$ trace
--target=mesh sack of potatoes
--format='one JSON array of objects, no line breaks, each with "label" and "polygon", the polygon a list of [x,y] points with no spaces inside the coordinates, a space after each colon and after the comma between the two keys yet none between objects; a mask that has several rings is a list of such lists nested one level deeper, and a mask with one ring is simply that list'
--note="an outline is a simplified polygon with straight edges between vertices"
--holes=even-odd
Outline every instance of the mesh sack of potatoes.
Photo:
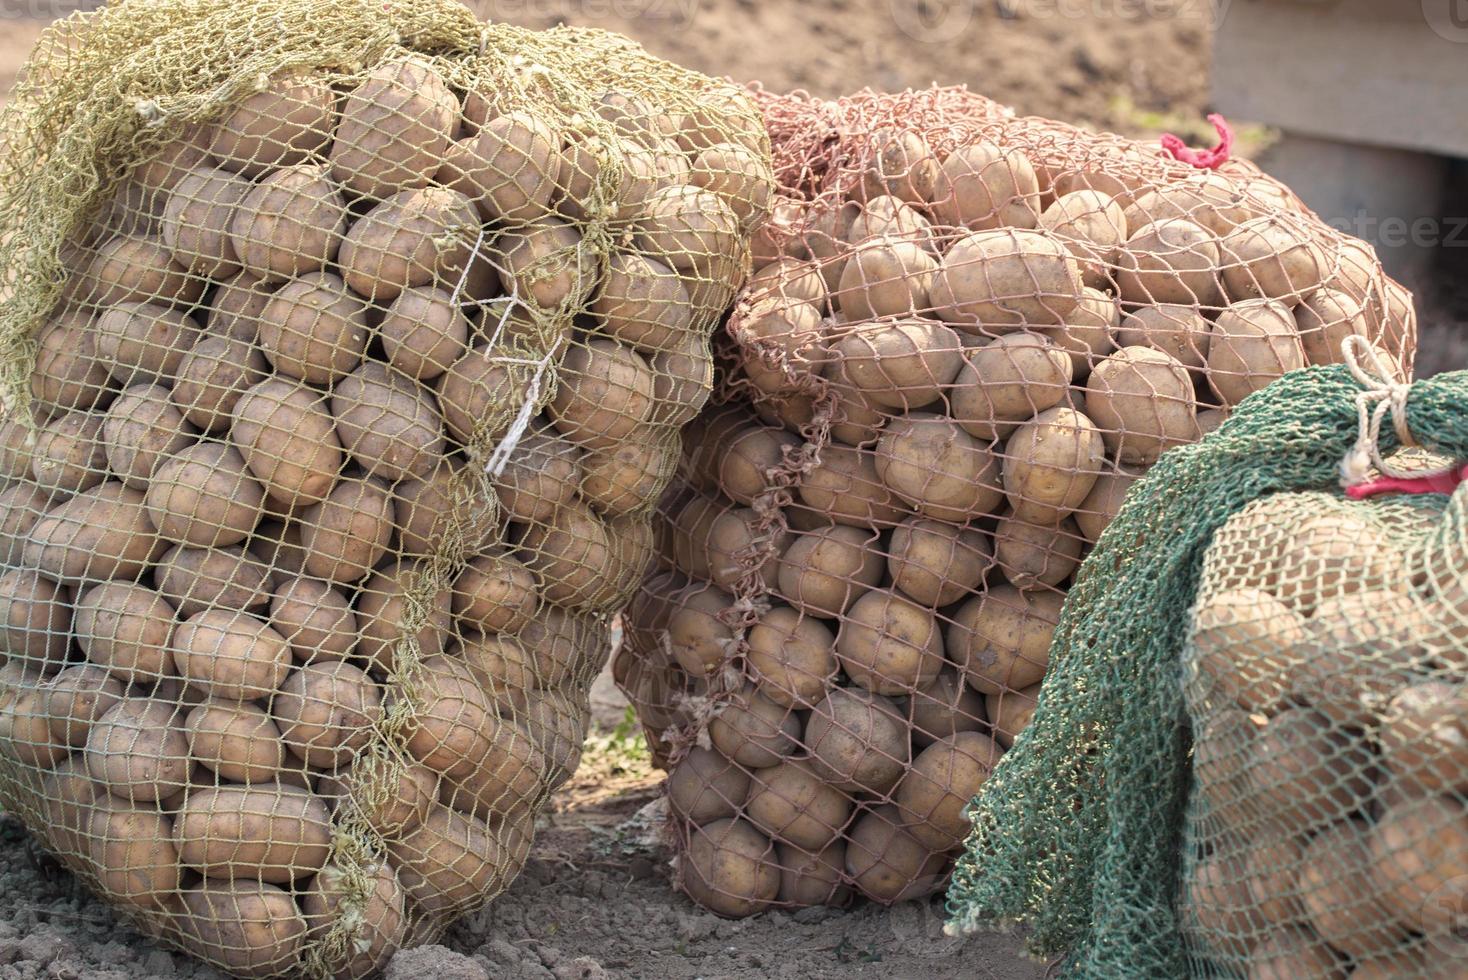
[{"label": "mesh sack of potatoes", "polygon": [[1184,694],[1194,735],[1193,786],[1185,829],[1182,922],[1194,975],[1245,975],[1256,978],[1432,978],[1464,975],[1468,962],[1461,926],[1468,899],[1468,622],[1468,488],[1450,498],[1437,494],[1358,502],[1323,493],[1282,494],[1254,502],[1221,527],[1207,553],[1184,657]]},{"label": "mesh sack of potatoes", "polygon": [[672,571],[650,581],[633,608],[632,640],[619,671],[667,762],[683,888],[726,915],[863,895],[888,903],[939,888],[968,825],[962,810],[1032,714],[1068,584],[1134,482],[1168,448],[1197,441],[1248,394],[1305,363],[1338,360],[1343,337],[1363,335],[1399,373],[1408,370],[1415,341],[1410,296],[1385,277],[1368,246],[1335,233],[1247,163],[1204,172],[1136,143],[1011,114],[960,89],[861,94],[833,102],[756,92],[770,132],[780,194],[754,242],[754,271],[729,320],[729,399],[749,407],[707,416],[690,442],[688,491],[665,502]]},{"label": "mesh sack of potatoes", "polygon": [[377,4],[361,0],[136,1],[59,23],[44,36],[0,122],[0,258],[4,404],[0,538],[0,797],[62,861],[148,933],[240,976],[368,977],[399,947],[433,940],[451,920],[504,890],[526,860],[537,814],[578,763],[590,684],[606,655],[611,618],[635,589],[652,554],[651,511],[677,459],[680,430],[711,393],[710,333],[746,273],[749,229],[767,207],[771,168],[759,115],[739,89],[668,65],[614,34],[486,26],[448,0]]}]

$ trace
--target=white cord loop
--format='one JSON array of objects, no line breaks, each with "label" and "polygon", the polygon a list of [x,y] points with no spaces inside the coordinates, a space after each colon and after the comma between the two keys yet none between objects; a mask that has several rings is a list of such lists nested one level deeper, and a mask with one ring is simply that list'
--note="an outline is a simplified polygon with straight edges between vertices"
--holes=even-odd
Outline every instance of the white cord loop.
[{"label": "white cord loop", "polygon": [[1386,477],[1397,479],[1419,479],[1448,472],[1452,466],[1433,471],[1397,468],[1381,456],[1379,444],[1381,428],[1386,416],[1390,414],[1395,432],[1402,446],[1408,448],[1418,446],[1407,425],[1406,403],[1412,387],[1410,383],[1394,380],[1395,374],[1372,345],[1361,335],[1351,335],[1343,340],[1342,349],[1345,364],[1354,379],[1364,389],[1355,397],[1358,416],[1358,435],[1356,443],[1339,464],[1341,484],[1345,487],[1360,485],[1370,479],[1372,468]]}]

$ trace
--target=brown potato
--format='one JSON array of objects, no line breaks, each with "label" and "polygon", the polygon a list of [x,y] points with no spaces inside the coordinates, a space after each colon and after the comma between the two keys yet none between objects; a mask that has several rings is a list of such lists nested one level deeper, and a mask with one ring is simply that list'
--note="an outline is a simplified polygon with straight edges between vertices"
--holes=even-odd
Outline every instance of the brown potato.
[{"label": "brown potato", "polygon": [[1305,700],[1341,726],[1377,727],[1382,721],[1382,710],[1397,691],[1430,669],[1430,665],[1445,658],[1433,655],[1430,610],[1416,599],[1394,588],[1368,588],[1318,601],[1306,626],[1306,638],[1289,659],[1295,661],[1292,695]]},{"label": "brown potato", "polygon": [[1440,681],[1424,681],[1404,688],[1392,698],[1383,713],[1380,738],[1384,764],[1396,778],[1436,791],[1454,791],[1468,785],[1468,734],[1465,729],[1464,697],[1460,686]]},{"label": "brown potato", "polygon": [[287,760],[286,747],[279,728],[268,713],[254,704],[210,701],[195,707],[186,716],[184,727],[191,758],[222,778],[237,783],[274,783],[281,779]]},{"label": "brown potato", "polygon": [[182,891],[183,912],[176,921],[180,944],[193,954],[224,965],[236,976],[254,978],[274,977],[297,966],[308,929],[292,895],[276,886],[250,880],[206,879]]},{"label": "brown potato", "polygon": [[[372,830],[391,839],[421,824],[437,800],[440,777],[427,767],[397,755],[383,756],[366,754],[334,775],[321,777],[318,792],[331,803],[339,821],[349,812],[361,817]],[[378,778],[390,789],[384,794],[376,791]]]},{"label": "brown potato", "polygon": [[896,527],[888,547],[887,566],[893,586],[922,605],[933,608],[948,605],[980,586],[992,561],[992,549],[987,538],[977,530],[923,518],[913,518]]},{"label": "brown potato", "polygon": [[920,244],[890,237],[868,239],[852,250],[843,268],[837,289],[832,294],[833,303],[850,322],[884,317],[904,317],[929,310],[935,303],[930,296],[938,275],[939,264]]},{"label": "brown potato", "polygon": [[367,361],[340,379],[334,387],[330,403],[341,445],[367,475],[379,477],[392,484],[406,478],[425,478],[441,458],[445,447],[442,421],[431,394],[411,378],[377,361]]},{"label": "brown potato", "polygon": [[412,756],[436,772],[455,780],[472,779],[485,759],[494,756],[497,750],[493,740],[500,730],[496,713],[480,683],[465,663],[441,655],[427,657],[422,664],[421,702],[410,727],[407,748]]},{"label": "brown potato", "polygon": [[51,508],[34,523],[23,551],[23,564],[69,584],[84,579],[136,578],[168,545],[158,535],[150,518],[143,493],[116,481],[108,481]]},{"label": "brown potato", "polygon": [[259,521],[263,511],[264,489],[251,475],[240,452],[227,443],[201,442],[171,455],[157,467],[146,494],[146,504],[149,516],[161,536],[172,541],[204,547],[220,547],[242,542]]},{"label": "brown potato", "polygon": [[983,697],[964,683],[959,673],[946,665],[938,676],[900,700],[905,709],[904,715],[912,727],[911,733],[914,746],[920,749],[940,740],[965,732],[985,730],[987,721]]},{"label": "brown potato", "polygon": [[513,520],[532,524],[549,522],[561,507],[572,501],[582,480],[581,453],[577,448],[553,433],[533,431],[522,438],[511,458],[495,482],[495,489],[500,503]]},{"label": "brown potato", "polygon": [[519,630],[518,639],[533,656],[535,670],[543,688],[562,688],[596,659],[603,656],[600,628],[592,625],[592,619],[554,607],[543,607],[532,620]]},{"label": "brown potato", "polygon": [[819,851],[835,840],[849,821],[854,803],[846,794],[822,780],[806,762],[787,759],[771,767],[759,770],[752,774],[748,794],[744,802],[743,817],[772,839],[810,851]]},{"label": "brown potato", "polygon": [[1267,924],[1253,904],[1245,865],[1240,855],[1215,853],[1207,858],[1196,862],[1185,885],[1185,914],[1195,921],[1187,923],[1205,941],[1215,948],[1229,951],[1235,955],[1256,944],[1258,935],[1267,932]]},{"label": "brown potato", "polygon": [[721,440],[717,458],[711,458],[711,468],[717,471],[716,485],[722,492],[736,502],[751,507],[757,498],[769,488],[769,472],[781,465],[787,449],[795,450],[802,444],[800,439],[781,429],[751,424],[742,426]]},{"label": "brown potato", "polygon": [[1023,326],[1065,323],[1083,298],[1080,265],[1061,242],[1043,233],[1022,229],[1006,228],[977,232],[955,241],[948,249],[931,286],[932,303],[941,319],[961,330],[975,333],[979,324],[987,332],[1000,333]]},{"label": "brown potato", "polygon": [[269,610],[270,623],[290,644],[295,659],[306,665],[318,660],[330,661],[345,660],[352,655],[357,639],[357,620],[348,598],[341,590],[325,582],[305,577],[286,577],[274,591]]},{"label": "brown potato", "polygon": [[860,192],[867,200],[888,194],[910,204],[921,205],[935,198],[934,189],[940,178],[941,168],[936,156],[919,133],[900,128],[880,128],[871,134],[864,149],[870,154],[870,160],[862,177]]},{"label": "brown potato", "polygon": [[596,285],[597,273],[594,257],[584,244],[578,228],[559,219],[547,217],[525,227],[503,233],[496,240],[494,247],[501,257],[500,281],[504,290],[524,303],[546,311],[560,310],[569,312],[582,307]]},{"label": "brown potato", "polygon": [[948,396],[954,419],[967,432],[981,440],[1005,439],[1022,422],[1057,405],[1064,399],[1074,372],[1071,356],[1044,335],[1022,331],[1001,336],[967,351]]},{"label": "brown potato", "polygon": [[1103,356],[1116,348],[1113,339],[1114,332],[1119,328],[1121,316],[1120,305],[1115,297],[1091,287],[1084,287],[1080,300],[1061,325],[1040,325],[1036,330],[1066,352],[1071,359],[1074,382],[1082,382]]},{"label": "brown potato", "polygon": [[959,337],[953,330],[941,324],[915,319],[901,319],[859,326],[831,345],[832,356],[840,360],[843,378],[856,388],[865,403],[882,408],[905,411],[931,405],[955,379],[964,363]]},{"label": "brown potato", "polygon": [[66,588],[32,570],[20,568],[11,568],[0,574],[0,638],[9,657],[24,660],[28,669],[51,672],[64,663],[69,646],[72,627],[72,612],[69,602],[70,596]]},{"label": "brown potato", "polygon": [[775,557],[789,544],[789,535],[761,531],[759,514],[753,508],[723,508],[708,521],[706,538],[701,542],[707,550],[706,577],[727,590],[733,590],[744,577],[757,571],[768,585],[774,586],[778,570],[773,564],[765,562],[762,556]]},{"label": "brown potato", "polygon": [[263,280],[251,273],[243,272],[218,284],[210,298],[206,322],[208,338],[229,338],[253,344],[258,336],[260,318],[277,284]]},{"label": "brown potato", "polygon": [[383,200],[395,192],[428,186],[451,142],[459,114],[459,103],[437,71],[424,59],[410,56],[386,61],[373,68],[345,98],[329,157],[333,177],[355,193]]},{"label": "brown potato", "polygon": [[763,614],[748,631],[746,660],[761,693],[776,703],[797,709],[808,708],[822,699],[838,673],[837,658],[839,651],[836,635],[822,622],[804,616],[788,607],[776,606]]},{"label": "brown potato", "polygon": [[279,725],[282,739],[294,755],[311,767],[332,770],[352,761],[373,736],[382,715],[382,698],[377,686],[360,668],[343,661],[322,661],[299,668],[286,678],[272,702],[272,712]]},{"label": "brown potato", "polygon": [[197,125],[186,125],[171,139],[166,142],[147,160],[138,166],[133,176],[151,198],[168,191],[187,173],[207,161],[208,153],[204,127]]},{"label": "brown potato", "polygon": [[347,980],[377,975],[406,940],[408,925],[405,892],[393,867],[386,862],[365,865],[369,888],[364,898],[356,895],[356,887],[336,863],[330,861],[314,878],[300,901],[309,928],[308,941],[319,941],[327,935],[333,923],[348,916],[360,916],[360,922],[354,930],[354,941],[348,949],[326,956],[327,967],[336,980]]},{"label": "brown potato", "polygon": [[60,496],[27,480],[0,491],[0,561],[9,566],[20,565],[29,532],[46,511]]},{"label": "brown potato", "polygon": [[478,432],[490,447],[509,430],[511,423],[525,402],[530,401],[532,370],[521,364],[511,363],[511,358],[491,345],[472,348],[451,365],[437,380],[438,400],[449,434],[462,443],[472,443]]},{"label": "brown potato", "polygon": [[1209,352],[1211,337],[1211,326],[1195,306],[1164,304],[1138,307],[1125,315],[1116,334],[1116,344],[1121,347],[1141,346],[1153,348],[1167,354],[1194,371],[1203,367]]},{"label": "brown potato", "polygon": [[1221,268],[1223,260],[1218,240],[1209,230],[1190,219],[1165,219],[1131,230],[1131,235],[1118,254],[1118,269],[1115,277],[1122,302],[1138,305],[1161,304],[1214,307],[1223,303]]},{"label": "brown potato", "polygon": [[856,888],[871,900],[888,905],[933,893],[944,886],[947,855],[933,851],[918,840],[904,824],[903,814],[895,805],[885,804],[866,809],[858,816],[849,833],[845,857],[846,870]]},{"label": "brown potato", "polygon": [[189,617],[210,607],[243,610],[260,605],[268,599],[270,571],[264,563],[240,545],[219,548],[178,545],[164,552],[159,558],[154,574],[157,588],[181,617]]},{"label": "brown potato", "polygon": [[1291,371],[1304,368],[1306,361],[1295,318],[1288,307],[1274,299],[1239,303],[1224,310],[1218,315],[1211,332],[1207,369],[1208,384],[1224,403],[1231,407]]},{"label": "brown potato", "polygon": [[91,320],[82,312],[67,312],[39,331],[35,365],[30,376],[30,394],[47,413],[55,414],[74,409],[104,408],[110,399],[112,382],[107,362],[99,357],[96,347],[97,334]]},{"label": "brown potato", "polygon": [[[1102,472],[1086,497],[1071,515],[1087,540],[1093,543],[1098,541],[1103,531],[1119,513],[1127,491],[1134,482],[1142,476],[1144,471],[1119,465]],[[1200,422],[1206,413],[1200,413]]]},{"label": "brown potato", "polygon": [[848,792],[884,795],[896,785],[909,764],[910,750],[905,721],[892,701],[860,688],[835,688],[809,713],[802,740],[814,769],[835,786]]},{"label": "brown potato", "polygon": [[1082,278],[1085,285],[1105,289],[1109,283],[1110,271],[1115,265],[1117,249],[1126,241],[1130,225],[1122,206],[1111,196],[1093,189],[1083,189],[1056,197],[1039,216],[1035,227],[1050,233],[1065,244],[1081,265]]},{"label": "brown potato", "polygon": [[52,734],[65,745],[80,747],[84,745],[93,726],[98,719],[125,698],[125,685],[99,665],[78,664],[62,670],[42,684],[44,708]]},{"label": "brown potato", "polygon": [[198,302],[208,281],[202,277],[193,275],[173,258],[169,250],[159,238],[151,236],[119,235],[97,248],[89,264],[68,285],[76,302],[103,308],[134,302],[155,302],[165,306],[174,303],[189,305]]},{"label": "brown potato", "polygon": [[[390,672],[395,668],[398,646],[404,639],[406,608],[405,594],[412,586],[421,597],[427,586],[417,581],[429,571],[423,564],[409,560],[402,560],[375,571],[362,587],[357,602],[357,614],[360,633],[356,655],[381,671]],[[446,635],[452,626],[452,593],[448,587],[426,598],[426,621],[416,634],[421,657],[430,657],[442,651]]]},{"label": "brown potato", "polygon": [[96,720],[87,737],[85,754],[88,773],[115,796],[139,804],[165,801],[184,791],[190,784],[191,762],[181,714],[177,706],[144,698],[129,698],[118,703]]},{"label": "brown potato", "polygon": [[40,487],[58,496],[74,494],[94,487],[102,482],[107,473],[108,461],[106,453],[107,442],[102,431],[107,415],[93,412],[72,412],[61,416],[48,424],[37,433],[32,458],[32,475]]},{"label": "brown potato", "polygon": [[1105,433],[1087,416],[1068,408],[1056,407],[1044,411],[1020,426],[1005,445],[1001,481],[1015,517],[1035,524],[1058,523],[1069,513],[1081,506],[1095,485],[1105,463]]},{"label": "brown potato", "polygon": [[544,597],[549,601],[568,608],[593,608],[607,603],[622,586],[611,574],[616,561],[607,524],[585,505],[573,503],[562,507],[548,523],[529,525],[520,543],[521,560],[540,580]]},{"label": "brown potato", "polygon": [[645,360],[631,349],[606,340],[592,339],[567,351],[562,360],[561,374],[556,393],[548,409],[553,425],[570,441],[591,449],[607,449],[626,439],[640,426],[651,419],[654,374]]},{"label": "brown potato", "polygon": [[549,122],[527,111],[511,111],[490,119],[476,135],[461,141],[459,151],[453,155],[454,181],[448,184],[474,201],[481,217],[486,221],[523,222],[545,215],[561,171],[560,138]]},{"label": "brown potato", "polygon": [[101,890],[108,900],[155,913],[173,900],[181,883],[181,871],[176,850],[172,844],[173,820],[150,805],[131,806],[117,801],[93,810],[85,826],[86,839],[84,844],[96,873]]},{"label": "brown potato", "polygon": [[486,554],[471,560],[455,581],[452,604],[454,615],[468,627],[484,632],[514,633],[531,620],[538,602],[535,577],[524,565],[508,554]]},{"label": "brown potato", "polygon": [[457,283],[468,264],[472,251],[481,234],[478,216],[470,199],[448,188],[431,187],[403,190],[387,198],[350,226],[339,252],[338,262],[344,282],[356,294],[378,304],[387,304],[409,288],[427,285],[438,281],[439,285]]},{"label": "brown potato", "polygon": [[1005,750],[988,736],[975,731],[965,731],[934,742],[917,755],[892,795],[907,830],[920,844],[937,851],[946,851],[963,842],[972,825],[963,812],[993,771]]},{"label": "brown potato", "polygon": [[331,138],[336,95],[325,77],[302,71],[289,71],[278,74],[239,101],[223,118],[207,127],[204,135],[211,155],[226,169],[239,172],[248,178],[257,178],[274,168],[296,166],[317,151],[324,149]]},{"label": "brown potato", "polygon": [[276,370],[287,377],[319,385],[333,384],[360,363],[369,338],[366,306],[348,291],[341,279],[332,273],[320,271],[291,281],[273,294],[261,318],[259,341],[264,354]]},{"label": "brown potato", "polygon": [[306,551],[305,568],[310,574],[337,583],[355,582],[367,575],[387,553],[393,538],[395,519],[394,501],[390,489],[377,479],[348,477],[338,482],[325,499],[305,509],[301,516],[301,541]]},{"label": "brown potato", "polygon": [[1005,226],[1022,229],[1035,228],[1041,210],[1040,187],[1034,166],[1018,147],[1002,147],[985,140],[975,140],[952,151],[943,162],[928,196],[935,219],[941,224],[982,230]]},{"label": "brown potato", "polygon": [[[1389,886],[1377,876],[1372,866],[1369,825],[1361,821],[1348,820],[1332,826],[1310,841],[1302,856],[1303,862],[1296,884],[1307,919],[1319,937],[1337,951],[1363,960],[1408,938],[1409,928],[1416,925],[1416,916],[1400,916],[1407,909],[1395,909]],[[1341,895],[1351,895],[1350,908],[1342,908]]]},{"label": "brown potato", "polygon": [[200,335],[199,327],[191,317],[175,309],[149,302],[130,302],[114,306],[100,315],[96,322],[95,353],[106,365],[113,378],[123,385],[160,383],[167,385],[176,374],[185,355]]},{"label": "brown potato", "polygon": [[[401,480],[395,487],[394,513],[399,534],[397,549],[407,555],[428,555],[440,549],[453,521],[462,522],[466,542],[471,552],[481,550],[495,535],[498,523],[497,502],[473,473],[456,460],[444,459],[425,478]],[[461,486],[469,504],[456,502],[456,486]]]},{"label": "brown potato", "polygon": [[324,801],[298,786],[266,784],[252,787],[222,785],[198,789],[182,804],[175,819],[174,838],[181,863],[211,878],[249,879],[282,884],[309,877],[324,865],[329,852],[332,832],[330,816]]},{"label": "brown potato", "polygon": [[1283,299],[1292,304],[1320,287],[1327,260],[1302,216],[1276,213],[1251,219],[1239,225],[1221,239],[1222,276],[1229,298],[1236,301],[1257,298]]},{"label": "brown potato", "polygon": [[727,661],[733,640],[733,630],[718,617],[733,606],[732,595],[703,582],[695,582],[675,593],[669,599],[665,622],[661,631],[665,637],[666,648],[678,665],[695,678],[702,678],[722,668]]},{"label": "brown potato", "polygon": [[668,266],[640,254],[617,252],[610,257],[605,278],[591,305],[590,312],[599,318],[602,330],[612,338],[647,352],[673,349],[692,329],[693,312],[688,293],[681,279]]},{"label": "brown potato", "polygon": [[[854,246],[873,238],[899,239],[912,242],[935,254],[937,250],[930,222],[915,208],[890,194],[869,198],[860,214],[851,222],[846,234],[846,240]],[[810,301],[819,303],[825,294],[824,283],[819,277],[819,273],[812,269],[809,273],[821,287]]]},{"label": "brown potato", "polygon": [[469,333],[469,321],[454,299],[454,294],[441,287],[424,285],[406,289],[387,306],[378,329],[386,357],[391,365],[408,377],[425,382],[438,377],[466,351]]},{"label": "brown potato", "polygon": [[46,705],[46,691],[40,686],[41,676],[34,664],[13,660],[4,667],[0,679],[4,689],[0,691],[0,756],[28,770],[43,770],[57,765],[67,759],[69,752],[67,744],[52,731]]},{"label": "brown potato", "polygon": [[[756,254],[754,273],[746,283],[745,291],[753,303],[768,301],[777,306],[784,306],[794,302],[808,303],[820,310],[825,308],[828,297],[828,290],[820,269],[816,263],[796,256],[782,255],[763,264]],[[768,223],[761,228],[770,227]]]},{"label": "brown potato", "polygon": [[877,589],[865,594],[849,608],[842,619],[835,647],[835,656],[847,676],[856,684],[876,694],[890,695],[905,694],[932,681],[942,668],[944,651],[942,638],[935,615],[889,590]]},{"label": "brown potato", "polygon": [[1369,338],[1374,334],[1369,307],[1345,291],[1329,287],[1323,287],[1306,296],[1293,312],[1307,363],[1317,365],[1344,363],[1342,346],[1345,339],[1353,335]]},{"label": "brown potato", "polygon": [[1203,171],[1141,192],[1126,210],[1128,220],[1132,227],[1139,228],[1149,223],[1169,219],[1189,219],[1220,235],[1225,235],[1234,227],[1251,217],[1254,202],[1248,201],[1247,190],[1218,172]]},{"label": "brown potato", "polygon": [[875,471],[885,487],[923,515],[946,521],[963,522],[989,513],[1004,499],[999,485],[1001,460],[949,418],[925,413],[912,413],[889,421],[873,453]]},{"label": "brown potato", "polygon": [[727,701],[709,724],[709,735],[714,746],[727,757],[741,765],[757,768],[773,765],[796,751],[800,728],[800,717],[796,711],[767,697],[751,684]]},{"label": "brown potato", "polygon": [[273,282],[323,271],[338,255],[349,217],[344,199],[322,165],[300,163],[272,173],[249,190],[235,210],[228,229],[233,251],[246,271],[260,279]]},{"label": "brown potato", "polygon": [[750,148],[734,143],[724,143],[705,148],[694,158],[688,183],[692,185],[717,194],[730,208],[743,227],[747,227],[766,213],[776,185],[769,163]]},{"label": "brown potato", "polygon": [[583,499],[601,513],[611,517],[626,515],[657,499],[659,490],[672,478],[677,466],[677,456],[668,448],[653,442],[628,441],[611,450],[594,450],[586,453],[582,460],[583,478],[579,488]]},{"label": "brown potato", "polygon": [[[1100,429],[1106,446],[1122,464],[1145,465],[1154,462],[1167,448],[1196,441],[1200,436],[1196,419],[1197,401],[1190,375],[1185,366],[1167,354],[1147,347],[1125,347],[1106,358],[1092,373],[1085,390],[1087,412]],[[1217,354],[1219,346],[1215,340],[1210,354]]]},{"label": "brown potato", "polygon": [[778,893],[780,874],[771,842],[744,820],[724,818],[691,829],[687,846],[677,860],[677,883],[695,902],[721,915],[735,918],[752,915],[770,906]]},{"label": "brown potato", "polygon": [[761,355],[746,360],[741,369],[751,383],[767,395],[775,396],[789,392],[799,379],[818,373],[823,359],[827,359],[825,344],[827,325],[815,305],[806,302],[766,300],[751,307],[733,326],[736,339]]},{"label": "brown potato", "polygon": [[202,166],[185,175],[175,186],[167,201],[160,224],[160,238],[176,263],[193,273],[207,278],[224,279],[240,271],[238,255],[229,235],[230,223],[236,207],[251,189],[249,181],[229,171]]},{"label": "brown potato", "polygon": [[246,465],[274,503],[289,509],[323,500],[333,487],[344,456],[331,419],[322,404],[323,396],[302,384],[269,377],[245,391],[237,402],[231,437],[245,459]]},{"label": "brown potato", "polygon": [[905,516],[898,500],[878,475],[875,451],[832,445],[823,450],[820,464],[803,476],[797,488],[801,500],[813,510],[828,515],[834,522],[861,527],[876,527],[898,522]]},{"label": "brown potato", "polygon": [[1037,683],[1029,687],[1016,691],[1001,690],[997,693],[984,695],[985,713],[990,720],[994,739],[1008,749],[1020,733],[1029,725],[1036,709],[1041,686]]},{"label": "brown potato", "polygon": [[961,667],[970,686],[984,694],[997,694],[1003,690],[1016,691],[1038,684],[1048,667],[1051,640],[1059,619],[1063,596],[1052,592],[1022,592],[1010,585],[998,585],[971,599],[956,612],[948,629],[946,649],[950,658]]},{"label": "brown potato", "polygon": [[34,439],[32,429],[17,419],[0,420],[0,480],[9,481],[25,479],[30,475],[30,460]]},{"label": "brown potato", "polygon": [[1373,752],[1364,739],[1341,729],[1327,717],[1312,708],[1289,706],[1277,711],[1257,733],[1249,779],[1265,815],[1274,819],[1283,829],[1298,833],[1315,829],[1351,815],[1371,800],[1375,769]]},{"label": "brown potato", "polygon": [[712,749],[694,746],[669,772],[666,788],[668,804],[673,812],[696,826],[703,826],[715,820],[732,817],[742,808],[750,787],[750,773]]},{"label": "brown potato", "polygon": [[1084,541],[1078,527],[1071,518],[1065,517],[1056,525],[1031,522],[1008,510],[1000,514],[994,533],[994,547],[995,563],[1009,583],[1020,589],[1029,590],[1057,586],[1069,578],[1079,568]]},{"label": "brown potato", "polygon": [[123,482],[134,489],[146,490],[154,473],[165,459],[180,452],[194,440],[196,432],[185,416],[170,399],[169,389],[154,385],[140,385],[126,389],[113,403],[103,420],[101,444],[105,451],[105,461]]},{"label": "brown potato", "polygon": [[1286,705],[1298,665],[1296,647],[1307,639],[1305,619],[1265,591],[1240,588],[1212,595],[1194,611],[1191,631],[1192,661],[1206,690],[1217,690],[1251,712],[1269,714]]},{"label": "brown potato", "polygon": [[250,700],[271,696],[288,674],[291,664],[290,648],[284,637],[262,620],[245,612],[222,609],[207,609],[181,621],[175,630],[172,647],[174,663],[180,675],[212,696],[225,700]]},{"label": "brown potato", "polygon": [[869,589],[877,585],[882,574],[882,557],[874,547],[876,537],[871,531],[840,525],[815,530],[794,539],[781,557],[777,572],[779,593],[796,607],[810,615],[831,618],[838,617]]},{"label": "brown potato", "polygon": [[500,839],[504,834],[500,828],[441,804],[434,804],[426,819],[389,844],[389,851],[398,869],[400,881],[420,914],[445,917],[464,912],[479,904],[503,874],[501,869],[509,859]]},{"label": "brown potato", "polygon": [[801,907],[824,905],[840,908],[849,903],[851,895],[850,888],[843,884],[845,859],[845,842],[839,840],[815,855],[784,844],[776,844],[777,861],[781,871],[780,887],[776,900],[782,905]]},{"label": "brown potato", "polygon": [[466,665],[488,695],[497,701],[509,715],[524,713],[516,705],[523,705],[537,682],[526,649],[514,638],[495,634],[470,634],[453,654]]},{"label": "brown potato", "polygon": [[705,277],[721,269],[740,251],[739,219],[719,195],[692,186],[676,185],[658,190],[647,199],[635,224],[635,244],[645,254],[679,272]]},{"label": "brown potato", "polygon": [[1390,806],[1376,824],[1370,843],[1374,884],[1387,890],[1386,910],[1428,935],[1447,936],[1454,927],[1456,909],[1464,896],[1468,870],[1464,847],[1468,839],[1468,816],[1461,801],[1452,797],[1431,796]]},{"label": "brown potato", "polygon": [[89,661],[103,667],[124,683],[147,684],[174,673],[170,650],[175,621],[175,608],[160,594],[142,585],[113,581],[93,586],[80,593],[76,603],[73,628],[78,644]]}]

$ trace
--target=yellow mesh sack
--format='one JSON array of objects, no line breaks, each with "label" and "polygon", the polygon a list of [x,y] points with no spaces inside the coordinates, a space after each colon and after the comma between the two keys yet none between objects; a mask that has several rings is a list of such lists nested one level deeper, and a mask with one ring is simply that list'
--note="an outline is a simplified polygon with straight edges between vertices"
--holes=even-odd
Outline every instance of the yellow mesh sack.
[{"label": "yellow mesh sack", "polygon": [[672,66],[607,32],[487,26],[449,0],[135,1],[57,23],[44,35],[0,121],[0,474],[0,642],[0,799],[65,863],[145,931],[239,976],[369,977],[400,947],[432,941],[452,919],[502,892],[525,862],[538,812],[578,763],[590,683],[607,654],[610,618],[632,593],[653,553],[650,512],[678,457],[680,428],[700,410],[712,387],[709,333],[746,275],[749,231],[764,215],[771,187],[767,140],[752,102],[736,88]]}]

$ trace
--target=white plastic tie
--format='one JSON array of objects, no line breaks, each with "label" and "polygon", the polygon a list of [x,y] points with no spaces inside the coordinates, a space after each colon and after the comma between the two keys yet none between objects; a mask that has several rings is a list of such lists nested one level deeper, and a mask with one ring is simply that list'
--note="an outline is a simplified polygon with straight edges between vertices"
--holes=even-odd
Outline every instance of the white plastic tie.
[{"label": "white plastic tie", "polygon": [[1408,426],[1406,406],[1412,387],[1410,383],[1394,380],[1394,374],[1375,348],[1361,335],[1350,335],[1342,342],[1342,352],[1345,365],[1362,390],[1357,394],[1358,440],[1340,463],[1340,482],[1343,487],[1357,486],[1369,480],[1373,468],[1385,477],[1408,480],[1440,475],[1454,469],[1452,465],[1429,471],[1395,466],[1381,455],[1379,442],[1382,425],[1389,413],[1399,442],[1403,447],[1412,448],[1418,445]]}]

